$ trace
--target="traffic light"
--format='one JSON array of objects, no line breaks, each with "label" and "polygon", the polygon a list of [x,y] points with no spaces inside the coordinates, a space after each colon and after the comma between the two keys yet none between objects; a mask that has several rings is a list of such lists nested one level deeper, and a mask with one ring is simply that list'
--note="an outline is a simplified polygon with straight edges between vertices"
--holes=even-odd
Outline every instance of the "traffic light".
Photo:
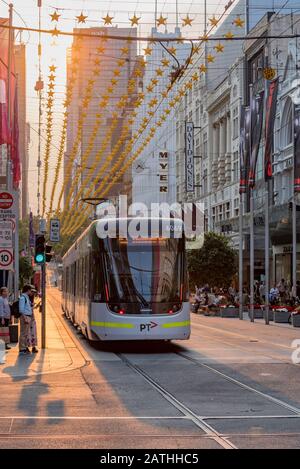
[{"label": "traffic light", "polygon": [[35,254],[34,259],[36,264],[43,264],[45,261],[45,236],[41,234],[37,234],[35,237]]},{"label": "traffic light", "polygon": [[48,244],[46,244],[45,249],[46,254],[45,258],[47,263],[51,261],[52,257],[53,257],[52,246]]}]

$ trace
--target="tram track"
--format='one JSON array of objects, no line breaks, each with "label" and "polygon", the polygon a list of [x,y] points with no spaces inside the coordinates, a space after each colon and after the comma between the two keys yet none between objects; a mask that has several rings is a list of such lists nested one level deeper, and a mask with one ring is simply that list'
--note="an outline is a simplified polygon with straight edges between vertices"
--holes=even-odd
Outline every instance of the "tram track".
[{"label": "tram track", "polygon": [[[221,416],[199,416],[188,406],[152,377],[138,365],[129,359],[126,352],[118,352],[110,351],[116,356],[129,368],[138,375],[153,388],[168,402],[179,411],[184,417],[205,433],[203,435],[199,435],[199,439],[204,437],[214,441],[224,449],[238,449],[237,446],[229,439],[238,435],[233,434],[221,433],[208,423],[207,420],[211,422],[226,419],[238,419],[242,420],[251,418],[248,416],[231,415]],[[298,419],[300,416],[300,408],[290,404],[241,381],[217,369],[212,366],[202,362],[198,359],[191,357],[182,352],[172,350],[170,353],[190,362],[200,368],[204,369],[237,386],[246,391],[253,393],[271,403],[282,408],[292,413],[285,415],[265,415],[251,416],[252,420],[256,418],[261,420],[276,419]],[[73,341],[79,345],[88,363],[86,348],[76,335],[72,327],[68,327],[67,323],[60,318],[61,321],[72,336]],[[52,297],[56,304],[60,304],[58,298]],[[289,433],[288,436],[297,436],[299,433]],[[60,316],[55,307],[56,316]],[[284,435],[281,432],[277,435]],[[256,436],[254,433],[250,436]],[[270,433],[265,435],[269,437]],[[264,435],[260,432],[260,436]]]},{"label": "tram track", "polygon": [[262,397],[283,408],[292,412],[298,416],[300,416],[300,408],[291,405],[281,400],[259,390],[252,387],[216,369],[209,365],[202,363],[198,360],[192,357],[190,357],[181,352],[172,352],[193,363],[197,366],[208,370],[228,381],[246,390],[254,393]]},{"label": "tram track", "polygon": [[174,395],[159,384],[143,370],[138,366],[130,361],[124,354],[120,353],[116,353],[116,355],[123,363],[140,376],[149,384],[165,399],[170,403],[185,416],[191,421],[199,428],[208,436],[225,449],[238,449],[229,439],[225,437],[220,435],[215,429],[205,422],[198,416],[188,407],[183,403],[178,400]]}]

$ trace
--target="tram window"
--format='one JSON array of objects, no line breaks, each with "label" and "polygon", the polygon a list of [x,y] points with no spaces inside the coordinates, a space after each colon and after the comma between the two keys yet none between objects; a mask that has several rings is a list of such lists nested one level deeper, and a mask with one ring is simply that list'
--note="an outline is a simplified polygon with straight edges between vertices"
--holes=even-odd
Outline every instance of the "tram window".
[{"label": "tram window", "polygon": [[91,293],[92,301],[97,302],[106,302],[105,293],[105,280],[103,266],[103,257],[101,253],[93,253],[91,260],[91,285],[92,283]]}]

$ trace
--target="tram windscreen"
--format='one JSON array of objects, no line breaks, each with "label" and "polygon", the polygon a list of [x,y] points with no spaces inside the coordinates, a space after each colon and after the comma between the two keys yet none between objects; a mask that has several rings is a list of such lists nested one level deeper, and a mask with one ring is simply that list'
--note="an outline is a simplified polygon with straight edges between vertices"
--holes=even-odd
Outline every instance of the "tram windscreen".
[{"label": "tram windscreen", "polygon": [[160,238],[150,239],[107,239],[104,244],[105,255],[106,259],[106,270],[108,274],[109,302],[132,303],[139,304],[141,308],[147,308],[156,303],[174,303],[182,301],[184,277],[184,243],[183,239],[164,239]]}]

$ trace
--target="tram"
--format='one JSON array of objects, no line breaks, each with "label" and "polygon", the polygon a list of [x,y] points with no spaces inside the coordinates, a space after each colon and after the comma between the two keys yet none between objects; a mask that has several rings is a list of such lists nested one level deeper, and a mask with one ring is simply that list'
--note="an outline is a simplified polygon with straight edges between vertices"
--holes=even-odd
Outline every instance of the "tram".
[{"label": "tram", "polygon": [[[119,224],[128,228],[133,219],[109,219],[109,224],[116,223],[116,237],[102,237],[108,222],[107,219],[94,220],[91,224],[63,257],[62,307],[67,317],[80,328],[83,334],[91,341],[151,340],[187,340],[190,335],[190,310],[183,224],[180,219],[134,219],[135,225],[148,223],[149,229],[147,236],[124,235]],[[153,223],[160,230],[153,236]],[[166,236],[162,232],[168,226],[170,235]]]}]

